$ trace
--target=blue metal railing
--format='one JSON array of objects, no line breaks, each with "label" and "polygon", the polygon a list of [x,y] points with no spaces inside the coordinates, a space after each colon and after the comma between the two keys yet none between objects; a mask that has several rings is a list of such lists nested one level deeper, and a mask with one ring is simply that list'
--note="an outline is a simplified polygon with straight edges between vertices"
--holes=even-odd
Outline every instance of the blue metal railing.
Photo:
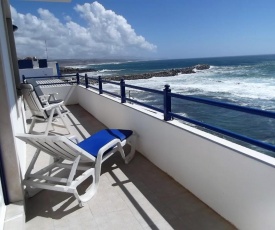
[{"label": "blue metal railing", "polygon": [[[102,78],[101,76],[97,77],[88,77],[86,73],[83,77],[83,75],[75,74],[76,81],[70,83],[73,83],[85,85],[86,88],[92,88],[98,91],[99,95],[105,93],[121,99],[121,103],[131,102],[159,112],[163,114],[165,122],[171,120],[174,118],[180,119],[181,120],[213,131],[248,143],[262,148],[271,151],[275,151],[275,146],[258,140],[256,140],[240,134],[232,132],[231,131],[207,124],[203,122],[186,117],[173,112],[172,109],[172,98],[177,98],[177,99],[190,101],[222,108],[228,109],[269,118],[275,118],[275,112],[261,110],[257,109],[220,102],[208,99],[204,99],[200,98],[172,93],[169,85],[165,85],[163,91],[152,89],[126,84],[124,80],[120,78],[120,82],[107,80]],[[163,96],[163,109],[144,103],[126,96],[126,88],[134,89],[155,94]],[[103,83],[106,83],[118,86],[120,87],[120,94],[108,91],[103,89]],[[96,84],[90,84],[91,81]]]}]

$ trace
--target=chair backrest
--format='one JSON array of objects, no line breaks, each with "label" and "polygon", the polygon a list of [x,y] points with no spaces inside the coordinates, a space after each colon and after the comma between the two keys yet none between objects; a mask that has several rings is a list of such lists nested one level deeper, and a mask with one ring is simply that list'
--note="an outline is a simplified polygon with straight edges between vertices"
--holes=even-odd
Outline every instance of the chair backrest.
[{"label": "chair backrest", "polygon": [[37,83],[37,79],[33,78],[29,78],[28,80],[27,78],[25,83],[31,84],[33,87],[33,88],[38,96],[40,96],[44,95],[44,94],[41,89]]},{"label": "chair backrest", "polygon": [[81,160],[82,162],[89,161],[87,162],[95,161],[95,157],[94,157],[78,146],[73,142],[67,138],[63,136],[48,136],[42,135],[22,134],[17,134],[16,137],[29,144],[33,146],[54,157],[72,161],[81,154]]},{"label": "chair backrest", "polygon": [[32,114],[34,116],[45,119],[49,117],[46,111],[44,109],[43,111],[43,106],[41,102],[32,85],[30,84],[21,84],[21,89],[24,99],[27,103]]}]

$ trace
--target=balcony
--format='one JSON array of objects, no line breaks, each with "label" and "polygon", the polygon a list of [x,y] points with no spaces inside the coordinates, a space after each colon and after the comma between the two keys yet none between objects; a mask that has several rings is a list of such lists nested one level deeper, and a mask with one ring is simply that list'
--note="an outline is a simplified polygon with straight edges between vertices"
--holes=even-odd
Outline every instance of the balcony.
[{"label": "balcony", "polygon": [[[26,200],[26,229],[77,229],[187,229],[235,229],[235,227],[228,222],[164,172],[157,167],[141,154],[137,152],[136,156],[130,164],[125,165],[118,153],[106,161],[103,165],[99,188],[97,194],[80,209],[74,197],[68,194],[50,191],[42,191],[33,197]],[[81,140],[106,127],[88,112],[79,105],[68,105],[69,115],[65,118],[69,125],[71,133],[76,136]],[[27,145],[27,164],[31,159],[34,149]],[[47,164],[50,159],[45,155],[38,160],[41,165]],[[60,134],[67,134],[65,129],[56,127],[53,133]],[[36,125],[34,131],[40,132],[45,124],[41,123]],[[109,116],[113,116],[110,112]]]},{"label": "balcony", "polygon": [[[56,227],[59,222],[65,229],[69,226],[75,227],[77,222],[86,223],[77,218],[94,220],[86,224],[96,225],[99,229],[115,226],[129,228],[128,222],[138,223],[139,228],[164,229],[168,228],[181,229],[188,225],[186,228],[221,229],[231,228],[246,229],[274,229],[275,203],[274,197],[275,189],[275,158],[266,155],[185,124],[180,123],[176,120],[165,121],[163,113],[139,105],[135,103],[121,103],[121,99],[105,93],[101,94],[96,90],[80,85],[72,85],[64,82],[56,84],[52,82],[49,84],[40,84],[45,95],[58,91],[60,99],[64,99],[66,106],[71,111],[67,119],[73,134],[81,140],[105,127],[135,130],[138,135],[137,142],[137,149],[139,153],[131,164],[125,166],[119,156],[114,156],[103,165],[103,172],[99,192],[84,208],[80,209],[72,198],[63,194],[45,191],[27,201],[27,225],[30,229],[38,223],[46,228]],[[55,133],[66,134],[66,129],[57,129]],[[40,160],[43,165],[51,159],[46,158]],[[42,130],[42,124],[36,128],[38,132]],[[28,158],[35,151],[28,150]]]}]

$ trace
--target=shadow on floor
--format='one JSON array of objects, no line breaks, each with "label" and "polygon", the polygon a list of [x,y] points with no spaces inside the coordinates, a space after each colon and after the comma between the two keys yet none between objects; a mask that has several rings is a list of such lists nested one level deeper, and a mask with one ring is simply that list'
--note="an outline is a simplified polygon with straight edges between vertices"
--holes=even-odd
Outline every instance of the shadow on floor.
[{"label": "shadow on floor", "polygon": [[[71,214],[80,215],[84,212],[90,212],[96,217],[98,213],[104,215],[118,211],[128,209],[145,229],[162,229],[169,229],[164,226],[170,226],[171,229],[234,229],[234,227],[178,183],[150,162],[142,155],[137,153],[135,157],[130,163],[125,165],[119,154],[116,154],[103,163],[99,189],[97,194],[82,208],[79,207],[73,195],[57,192],[44,190],[26,201],[26,222],[30,221],[38,216],[59,220]],[[85,139],[85,136],[79,127],[81,125],[91,134],[106,127],[101,123],[96,120],[86,111],[79,106],[67,106],[71,113],[69,117],[72,124]],[[82,193],[89,184],[86,180],[80,189]],[[78,118],[75,121],[74,117]],[[121,203],[117,203],[121,200]]]}]

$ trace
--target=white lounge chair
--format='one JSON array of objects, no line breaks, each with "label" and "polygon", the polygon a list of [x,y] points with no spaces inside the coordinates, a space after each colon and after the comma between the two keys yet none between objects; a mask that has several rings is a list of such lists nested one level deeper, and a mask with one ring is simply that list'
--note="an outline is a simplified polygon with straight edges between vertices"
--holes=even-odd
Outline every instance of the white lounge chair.
[{"label": "white lounge chair", "polygon": [[[79,143],[72,142],[75,139],[69,139],[64,136],[48,136],[42,135],[20,134],[16,135],[16,137],[37,148],[36,152],[26,172],[23,183],[26,187],[27,194],[33,196],[32,190],[35,188],[45,189],[69,193],[72,193],[78,201],[80,206],[83,206],[83,202],[86,202],[91,199],[96,192],[98,187],[101,170],[101,164],[118,150],[127,165],[133,158],[135,153],[135,142],[136,136],[133,131],[129,130],[107,129],[99,132]],[[31,173],[38,157],[41,151],[42,151],[54,157],[54,161],[53,163],[34,173]],[[79,195],[77,188],[82,182],[92,176],[93,178],[90,185],[83,195]],[[70,171],[69,175],[65,177],[58,177],[57,172],[59,173],[68,168]],[[125,155],[123,148],[127,142],[131,147],[129,153]],[[77,171],[83,171],[81,175],[76,174]]]},{"label": "white lounge chair", "polygon": [[37,83],[37,79],[33,78],[28,78],[26,79],[25,79],[24,83],[30,84],[34,87],[33,88],[37,95],[40,99],[43,105],[44,106],[48,104],[58,103],[63,102],[63,100],[55,98],[57,97],[55,96],[59,94],[57,93],[51,93],[47,95],[45,95],[42,91],[40,87]]},{"label": "white lounge chair", "polygon": [[53,102],[55,103],[50,103],[47,98],[42,99],[44,98],[41,96],[39,97],[35,91],[33,86],[31,85],[33,84],[21,84],[21,89],[24,99],[27,103],[30,110],[32,114],[32,122],[29,129],[29,133],[31,133],[37,120],[44,121],[48,121],[44,135],[48,135],[50,124],[55,125],[59,125],[55,122],[53,122],[53,118],[55,118],[59,117],[62,121],[64,125],[64,126],[61,127],[65,127],[68,131],[70,133],[69,129],[66,123],[63,118],[64,115],[68,113],[68,111],[66,110],[61,109],[60,105],[63,105],[63,101]]}]

